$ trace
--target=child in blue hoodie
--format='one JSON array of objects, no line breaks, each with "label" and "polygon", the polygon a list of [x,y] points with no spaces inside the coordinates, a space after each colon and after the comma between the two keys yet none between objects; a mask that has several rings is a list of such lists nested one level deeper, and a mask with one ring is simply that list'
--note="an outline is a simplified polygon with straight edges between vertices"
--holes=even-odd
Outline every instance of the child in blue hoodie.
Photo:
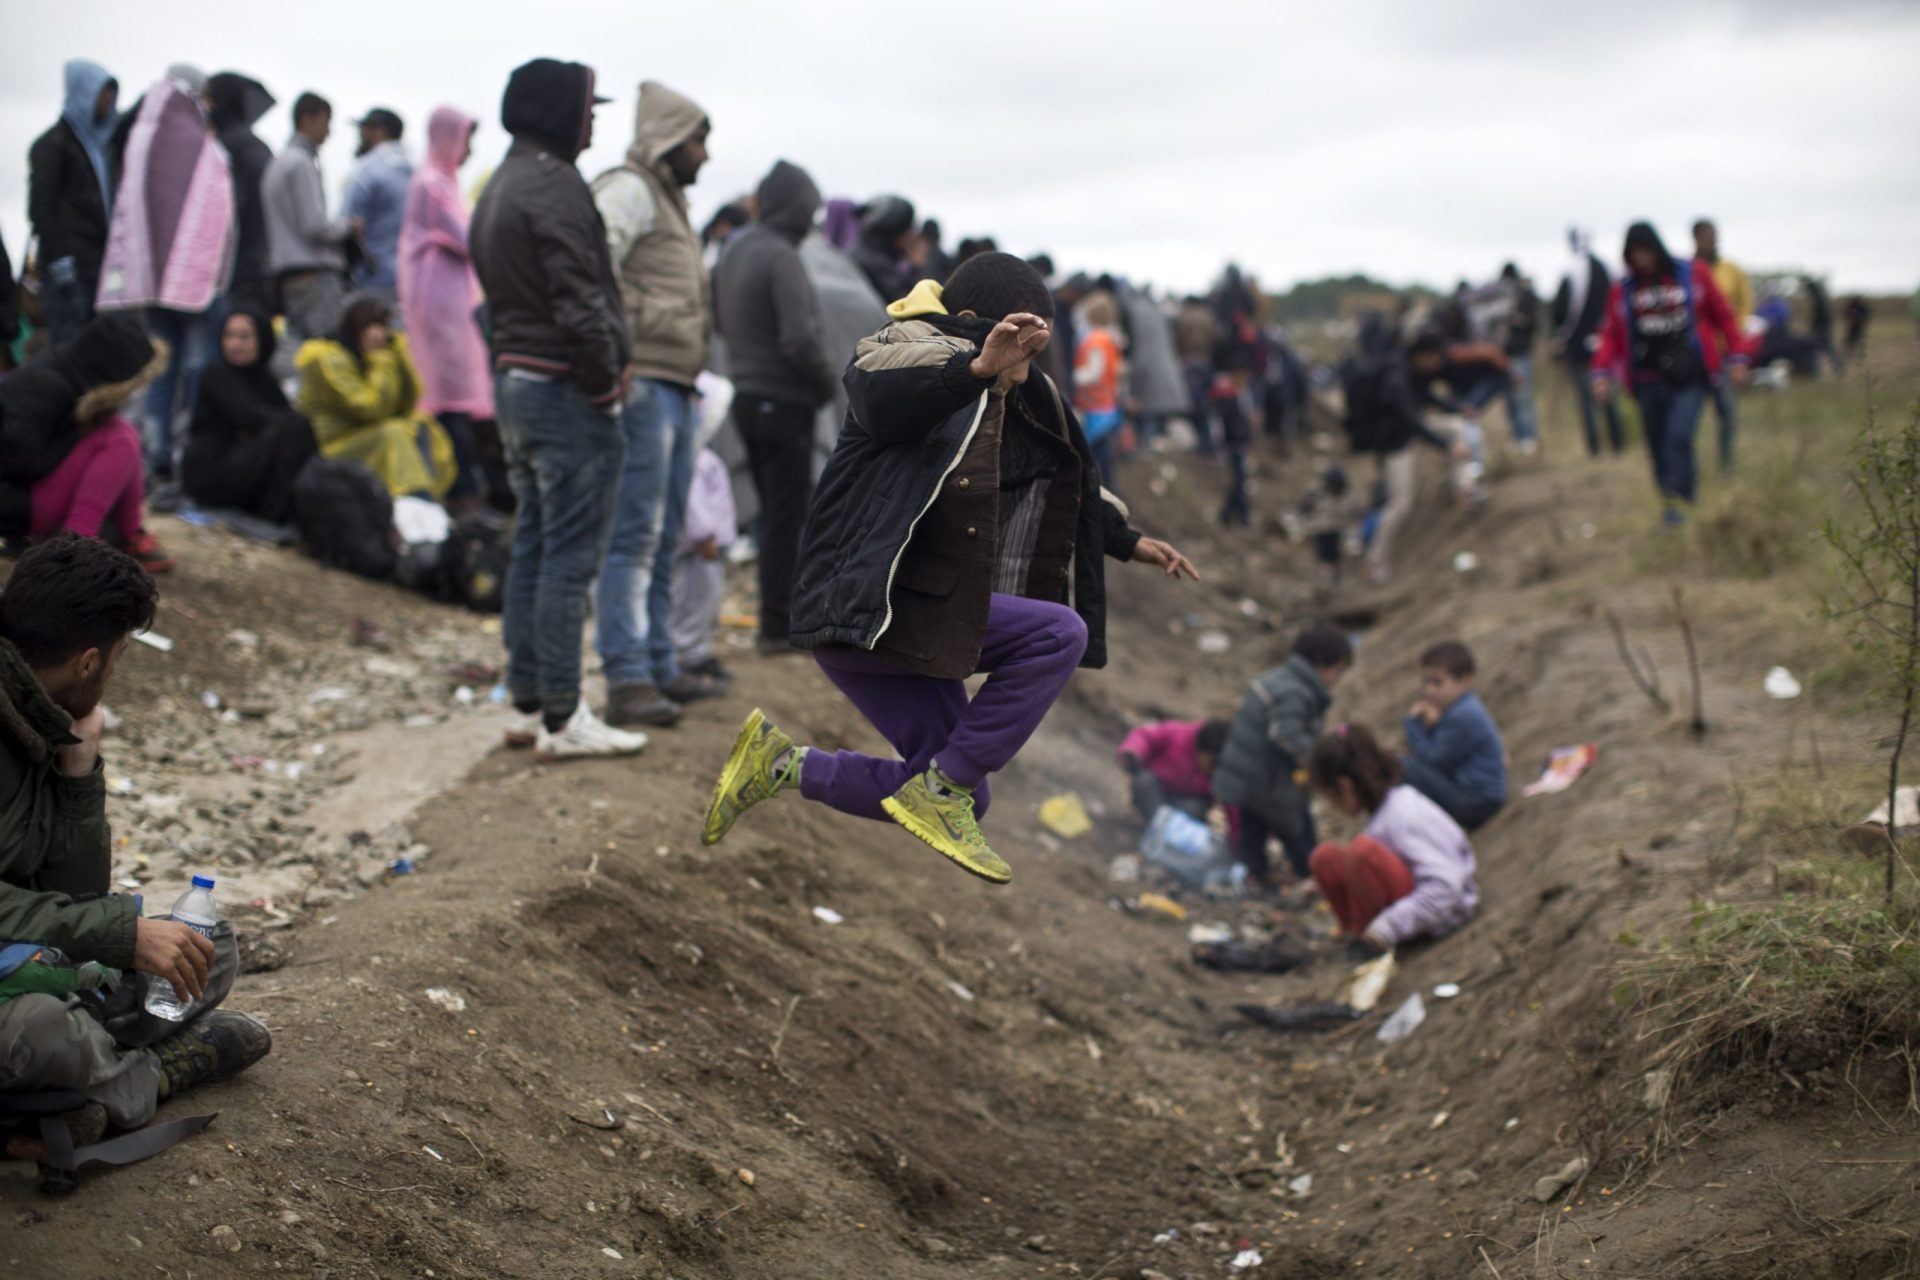
[{"label": "child in blue hoodie", "polygon": [[1471,649],[1457,640],[1434,644],[1421,657],[1423,697],[1412,706],[1405,725],[1411,753],[1403,760],[1405,781],[1434,801],[1469,832],[1491,819],[1506,803],[1506,769],[1503,742],[1490,714],[1473,690],[1476,665]]}]

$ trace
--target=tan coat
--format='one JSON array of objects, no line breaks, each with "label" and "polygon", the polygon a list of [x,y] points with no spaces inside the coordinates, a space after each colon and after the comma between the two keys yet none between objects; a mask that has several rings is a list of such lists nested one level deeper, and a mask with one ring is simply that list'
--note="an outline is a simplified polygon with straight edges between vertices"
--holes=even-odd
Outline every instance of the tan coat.
[{"label": "tan coat", "polygon": [[708,117],[696,103],[659,83],[648,81],[640,86],[635,133],[625,164],[596,181],[596,189],[625,172],[637,175],[652,198],[655,214],[650,231],[638,238],[616,267],[631,340],[631,357],[636,375],[691,388],[708,359],[713,331],[710,286],[698,236],[691,223],[685,191],[664,158],[696,132]]}]

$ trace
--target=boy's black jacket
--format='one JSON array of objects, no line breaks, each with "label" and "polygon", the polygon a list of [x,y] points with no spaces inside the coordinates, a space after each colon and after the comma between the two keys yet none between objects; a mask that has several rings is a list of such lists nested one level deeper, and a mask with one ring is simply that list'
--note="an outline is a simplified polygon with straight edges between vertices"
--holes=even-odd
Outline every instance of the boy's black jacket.
[{"label": "boy's black jacket", "polygon": [[1029,417],[1054,432],[1077,460],[1078,490],[1047,500],[1048,516],[1031,558],[1026,596],[1071,604],[1087,625],[1089,639],[1082,666],[1096,668],[1106,665],[1104,556],[1129,560],[1141,536],[1105,492],[1080,425],[1051,382],[1038,372],[1003,399],[967,370],[978,349],[965,318],[938,315],[895,322],[861,343],[843,378],[850,404],[838,444],[821,478],[802,541],[792,620],[792,642],[801,649],[841,645],[876,652],[904,670],[942,678],[966,678],[977,671],[994,579],[999,527],[999,433],[1015,396]]}]

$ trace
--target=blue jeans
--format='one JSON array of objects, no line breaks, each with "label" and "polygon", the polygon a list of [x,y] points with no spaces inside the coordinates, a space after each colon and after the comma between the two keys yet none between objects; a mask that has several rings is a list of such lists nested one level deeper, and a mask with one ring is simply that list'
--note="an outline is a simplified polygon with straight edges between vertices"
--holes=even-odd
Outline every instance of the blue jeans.
[{"label": "blue jeans", "polygon": [[648,648],[651,656],[654,683],[663,686],[673,683],[680,675],[678,650],[672,639],[671,626],[675,563],[686,520],[687,506],[698,456],[697,421],[687,389],[670,383],[648,381],[648,385],[659,403],[669,445],[663,519],[646,599]]},{"label": "blue jeans", "polygon": [[1574,385],[1580,409],[1587,448],[1591,456],[1600,457],[1602,452],[1599,417],[1604,414],[1608,439],[1612,452],[1616,454],[1623,452],[1625,447],[1625,434],[1616,403],[1610,398],[1598,404],[1592,390],[1590,367],[1584,358],[1568,361],[1569,374]]},{"label": "blue jeans", "polygon": [[1485,824],[1503,807],[1503,802],[1497,802],[1469,793],[1452,778],[1428,762],[1408,756],[1402,758],[1404,781],[1438,805],[1466,830],[1470,832]]},{"label": "blue jeans", "polygon": [[1693,503],[1697,492],[1695,440],[1708,389],[1705,383],[1678,387],[1660,383],[1639,385],[1636,393],[1655,478],[1663,497]]},{"label": "blue jeans", "polygon": [[43,276],[42,306],[50,343],[60,347],[71,341],[93,316],[98,283],[97,274],[80,271],[72,258],[66,257],[49,264]]},{"label": "blue jeans", "polygon": [[637,380],[619,418],[626,445],[625,464],[619,480],[617,509],[609,547],[595,591],[596,648],[609,684],[655,683],[649,641],[653,625],[650,607],[651,585],[665,517],[669,465],[672,448],[672,400],[679,399],[682,419],[686,418],[684,395],[651,380]]},{"label": "blue jeans", "polygon": [[1737,408],[1734,388],[1730,379],[1723,371],[1712,385],[1712,393],[1718,420],[1718,460],[1722,471],[1729,473],[1733,470],[1737,432]]},{"label": "blue jeans", "polygon": [[1516,443],[1537,441],[1538,431],[1535,407],[1533,357],[1529,355],[1509,356],[1509,378],[1505,391],[1505,405]]},{"label": "blue jeans", "polygon": [[576,382],[501,374],[495,377],[497,416],[507,457],[509,482],[518,503],[510,566],[504,588],[503,633],[508,655],[507,686],[517,708],[540,707],[550,727],[563,724],[579,704],[581,677],[581,639],[590,588],[604,558],[613,526],[626,441],[616,416],[588,403]]},{"label": "blue jeans", "polygon": [[174,426],[179,413],[193,407],[199,376],[212,355],[225,314],[224,299],[218,299],[207,311],[194,313],[149,307],[144,316],[149,335],[170,345],[168,365],[148,388],[145,404],[147,459],[149,473],[171,473],[174,466]]}]

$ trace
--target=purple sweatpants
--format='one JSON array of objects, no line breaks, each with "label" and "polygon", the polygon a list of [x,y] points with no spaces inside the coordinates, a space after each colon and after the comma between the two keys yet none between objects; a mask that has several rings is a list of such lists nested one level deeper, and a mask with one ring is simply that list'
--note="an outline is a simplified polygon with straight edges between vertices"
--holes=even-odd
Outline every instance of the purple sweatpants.
[{"label": "purple sweatpants", "polygon": [[900,759],[883,759],[853,752],[813,749],[807,754],[801,776],[802,795],[852,815],[887,822],[881,802],[934,762],[957,784],[975,789],[975,815],[983,816],[991,800],[986,778],[1004,767],[1031,737],[1077,668],[1087,645],[1086,623],[1067,606],[994,593],[978,669],[990,676],[971,702],[962,679],[942,679],[906,672],[867,651],[822,648],[813,654],[821,669],[899,753]]}]

